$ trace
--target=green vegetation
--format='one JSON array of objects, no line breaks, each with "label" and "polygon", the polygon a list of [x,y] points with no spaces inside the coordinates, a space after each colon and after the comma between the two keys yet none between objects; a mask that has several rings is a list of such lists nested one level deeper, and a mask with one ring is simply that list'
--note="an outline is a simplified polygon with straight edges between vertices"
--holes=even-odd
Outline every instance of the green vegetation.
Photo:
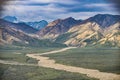
[{"label": "green vegetation", "polygon": [[26,40],[30,43],[28,44],[27,44],[15,41],[14,40],[13,45],[19,46],[32,47],[67,47],[65,44],[53,42],[47,39],[40,40],[38,39],[33,38],[29,40]]},{"label": "green vegetation", "polygon": [[[120,31],[118,31],[118,32],[113,35],[120,35]],[[120,29],[120,28],[119,27],[119,29]]]},{"label": "green vegetation", "polygon": [[98,80],[96,79],[90,78],[85,75],[75,73],[71,73],[63,71],[56,70],[47,68],[40,67],[24,66],[18,66],[6,65],[0,64],[1,65],[0,68],[0,80]]},{"label": "green vegetation", "polygon": [[45,47],[39,48],[27,47],[23,47],[15,46],[17,47],[13,46],[15,47],[6,47],[0,48],[0,53],[14,53],[15,52],[27,54],[30,53],[41,53],[54,50],[60,49],[62,48],[57,47],[59,48],[49,47]]},{"label": "green vegetation", "polygon": [[62,64],[76,66],[80,67],[93,69],[97,69],[104,72],[109,72],[116,73],[120,74],[120,67],[119,63],[120,53],[120,49],[114,48],[102,48],[96,49],[98,48],[94,49],[96,48],[78,48],[74,49],[63,52],[55,54],[44,55],[49,57],[51,57],[49,58],[55,59],[57,63],[61,63]]},{"label": "green vegetation", "polygon": [[[93,43],[99,41],[97,40],[101,39],[102,34],[98,32],[98,34],[91,37],[83,41],[85,42],[89,45],[86,46],[91,46],[92,45],[93,47]],[[88,36],[89,36],[89,35],[88,34]]]},{"label": "green vegetation", "polygon": [[69,36],[73,33],[65,33],[61,35],[60,35],[56,38],[55,42],[59,43],[63,43],[71,37]]},{"label": "green vegetation", "polygon": [[[73,73],[62,71],[46,68],[34,66],[33,67],[31,66],[18,66],[20,65],[16,66],[10,65],[0,64],[0,80],[98,80],[96,79],[90,78],[85,75],[74,73]],[[4,48],[0,49],[0,58],[1,60],[14,61],[22,63],[29,63],[36,64],[37,62],[37,60],[24,56],[28,53],[41,53],[53,50],[61,49],[59,48],[38,48],[22,47],[16,47],[16,49],[14,45],[14,47],[5,47],[7,48],[3,47]]]},{"label": "green vegetation", "polygon": [[37,61],[38,60],[31,58],[27,57],[26,54],[31,53],[41,53],[53,50],[59,49],[61,48],[37,48],[23,47],[18,47],[14,48],[16,47],[10,47],[12,48],[6,47],[8,48],[4,48],[0,49],[0,59],[3,60],[12,61],[16,61],[22,63],[35,63],[36,65]]},{"label": "green vegetation", "polygon": [[0,60],[13,61],[14,61],[22,63],[32,63],[36,64],[37,62],[37,60],[32,58],[30,58],[26,56],[24,55],[26,54],[23,54],[15,52],[13,53],[0,53]]}]

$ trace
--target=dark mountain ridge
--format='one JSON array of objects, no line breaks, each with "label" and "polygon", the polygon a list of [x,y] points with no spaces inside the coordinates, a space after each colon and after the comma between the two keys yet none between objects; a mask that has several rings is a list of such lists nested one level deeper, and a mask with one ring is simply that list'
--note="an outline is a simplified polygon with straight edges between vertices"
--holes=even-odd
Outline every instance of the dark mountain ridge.
[{"label": "dark mountain ridge", "polygon": [[88,20],[83,21],[84,23],[87,22],[95,22],[100,25],[101,28],[106,28],[118,22],[119,20],[120,22],[120,15],[116,15],[104,14],[98,14],[94,16],[87,19]]},{"label": "dark mountain ridge", "polygon": [[6,16],[1,19],[3,19],[7,21],[15,23],[18,22],[17,18],[14,16]]},{"label": "dark mountain ridge", "polygon": [[28,25],[24,23],[14,23],[6,21],[7,20],[0,19],[0,25],[3,26],[8,26],[12,28],[14,28],[18,30],[20,30],[26,33],[31,34],[35,34],[38,30],[33,28]]},{"label": "dark mountain ridge", "polygon": [[[43,44],[49,46],[55,43],[65,44],[71,46],[78,46],[82,47],[90,45],[91,46],[95,45],[120,46],[119,44],[120,42],[120,29],[119,31],[120,25],[120,15],[115,15],[103,14],[99,14],[84,20],[75,20],[75,19],[71,17],[64,19],[58,19],[51,22],[45,27],[40,30],[39,31],[30,26],[29,26],[25,23],[13,23],[0,19],[0,26],[6,26],[9,31],[8,35],[9,34],[12,34],[12,38],[18,43],[20,41],[16,41],[16,37],[17,39],[18,40],[23,41],[24,44],[28,44],[29,43],[33,45],[37,45],[39,44],[43,45]],[[8,39],[4,37],[2,37],[4,40]],[[29,35],[27,34],[35,34],[33,35]],[[22,35],[28,35],[26,36],[20,36]],[[13,32],[10,32],[11,31]],[[23,37],[25,38],[22,38]],[[42,41],[42,44],[41,43]]]},{"label": "dark mountain ridge", "polygon": [[32,47],[64,47],[67,45],[63,44],[52,42],[48,40],[41,40],[33,36],[34,37],[31,36],[27,33],[25,33],[19,30],[14,27],[10,27],[10,26],[5,24],[5,26],[3,22],[1,26],[0,24],[0,46],[8,45],[12,45],[15,46],[13,45],[17,46]]},{"label": "dark mountain ridge", "polygon": [[18,21],[18,19],[14,16],[6,16],[2,18],[3,20],[14,23],[22,23],[20,24],[25,23],[27,26],[28,24],[30,28],[31,27],[35,29],[39,30],[46,26],[48,23],[48,22],[44,20],[31,22]]},{"label": "dark mountain ridge", "polygon": [[47,34],[50,34],[54,36],[55,35],[59,35],[64,33],[68,31],[71,27],[81,23],[81,20],[75,20],[74,18],[70,17],[65,19],[61,20],[63,19],[58,19],[54,21],[49,23],[46,27],[39,31],[38,34],[41,38],[42,37]]}]

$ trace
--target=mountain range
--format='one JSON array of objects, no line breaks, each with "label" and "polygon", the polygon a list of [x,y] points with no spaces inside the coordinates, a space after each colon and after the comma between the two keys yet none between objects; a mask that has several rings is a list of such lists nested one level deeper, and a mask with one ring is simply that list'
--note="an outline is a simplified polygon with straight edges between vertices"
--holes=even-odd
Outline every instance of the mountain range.
[{"label": "mountain range", "polygon": [[0,19],[0,46],[7,46],[5,45],[17,46],[32,47],[65,47],[66,45],[64,44],[52,42],[46,39],[42,40],[38,39],[37,34],[36,36],[36,32],[39,31],[23,23],[13,23],[6,21],[2,19]]},{"label": "mountain range", "polygon": [[3,17],[3,19],[10,22],[17,23],[18,21],[16,17],[14,16],[7,16]]},{"label": "mountain range", "polygon": [[75,20],[74,18],[70,17],[69,18],[63,19],[58,19],[54,21],[49,23],[47,26],[40,30],[37,34],[38,34],[40,38],[54,38],[60,35],[61,34],[62,34],[66,32],[71,28],[76,25],[80,24],[82,21],[83,20]]},{"label": "mountain range", "polygon": [[1,19],[5,20],[9,22],[16,23],[23,23],[30,26],[31,27],[35,29],[39,30],[46,26],[48,23],[47,21],[43,20],[39,21],[29,22],[20,21],[14,16],[6,16]]},{"label": "mountain range", "polygon": [[10,28],[10,27],[20,31],[23,32],[27,33],[28,34],[35,34],[38,30],[33,28],[28,25],[24,23],[14,23],[1,19],[0,20],[0,25],[2,26],[6,26]]},{"label": "mountain range", "polygon": [[26,24],[38,30],[42,29],[43,28],[48,25],[48,22],[44,20],[42,20],[38,22],[26,22]]},{"label": "mountain range", "polygon": [[[68,46],[86,47],[87,46],[94,46],[115,47],[120,47],[120,15],[101,14],[100,14],[99,14],[84,20],[75,20],[74,18],[70,17],[63,19],[58,19],[51,22],[47,24],[47,22],[43,21],[46,23],[46,27],[44,24],[44,27],[40,28],[40,30],[34,28],[30,26],[28,25],[31,25],[35,24],[30,22],[29,24],[23,23],[17,23],[9,22],[5,20],[1,19],[0,22],[0,26],[2,26],[0,33],[1,34],[1,44],[3,43],[2,40],[7,41],[12,40],[12,38],[6,40],[6,38],[4,37],[10,38],[6,35],[4,34],[12,35],[13,39],[14,39],[14,44],[16,41],[16,43],[21,41],[21,43],[26,44],[31,43],[29,44],[36,45],[41,44],[38,42],[40,41],[44,41],[42,45],[46,44],[53,45],[53,44],[63,46],[67,45]],[[6,30],[10,33],[5,33],[7,32],[4,30]],[[21,39],[23,38],[21,37],[25,38],[26,35],[26,39]],[[36,44],[35,42],[36,42],[38,43]],[[32,43],[33,41],[34,43]],[[13,44],[12,42],[11,44]],[[39,27],[39,24],[38,25]]]}]

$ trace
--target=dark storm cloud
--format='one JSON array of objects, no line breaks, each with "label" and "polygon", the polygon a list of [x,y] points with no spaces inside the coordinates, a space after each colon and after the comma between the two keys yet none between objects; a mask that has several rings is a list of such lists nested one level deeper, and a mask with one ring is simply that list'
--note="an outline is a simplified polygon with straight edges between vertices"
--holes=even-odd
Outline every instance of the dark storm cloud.
[{"label": "dark storm cloud", "polygon": [[3,10],[3,5],[9,0],[0,0],[0,11]]},{"label": "dark storm cloud", "polygon": [[3,8],[5,4],[6,5],[7,5],[9,1],[16,1],[14,0],[0,0],[0,17],[2,15],[2,11],[5,9]]},{"label": "dark storm cloud", "polygon": [[114,3],[114,8],[115,6],[117,10],[120,14],[120,0],[107,0],[110,1],[113,3]]},{"label": "dark storm cloud", "polygon": [[[9,1],[17,1],[17,0],[0,0],[0,17],[1,17],[3,9],[4,10],[4,6],[9,4]],[[20,1],[25,1],[25,0],[20,0]],[[18,1],[19,1],[19,0]]]}]

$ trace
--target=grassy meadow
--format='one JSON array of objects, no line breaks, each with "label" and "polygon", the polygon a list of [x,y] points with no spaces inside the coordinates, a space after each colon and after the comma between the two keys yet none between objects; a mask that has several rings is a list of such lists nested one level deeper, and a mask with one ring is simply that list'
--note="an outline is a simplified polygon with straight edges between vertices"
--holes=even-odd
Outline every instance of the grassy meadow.
[{"label": "grassy meadow", "polygon": [[[53,69],[40,67],[34,66],[27,66],[23,65],[25,66],[16,65],[16,66],[14,65],[0,64],[0,80],[98,80],[96,79],[90,78],[85,75],[81,74],[67,72],[65,71],[61,71]],[[54,50],[61,49],[59,48],[31,48],[25,47],[27,48],[15,48],[9,49],[11,48],[0,49],[0,60],[12,61],[21,62],[19,63],[24,63],[37,64],[37,60],[24,56],[28,53],[40,53],[49,51]]]},{"label": "grassy meadow", "polygon": [[0,80],[96,80],[98,79],[90,78],[85,75],[74,73],[73,73],[62,71],[52,69],[40,67],[37,67],[33,66],[35,67],[29,66],[16,66],[6,65],[0,64],[1,65],[0,68]]},{"label": "grassy meadow", "polygon": [[53,50],[60,49],[58,48],[34,48],[26,47],[24,48],[15,48],[17,49],[13,48],[13,49],[8,48],[4,49],[0,49],[0,60],[13,61],[19,62],[22,63],[31,63],[36,64],[37,62],[38,61],[32,58],[27,57],[26,54],[31,53],[41,53]]},{"label": "grassy meadow", "polygon": [[75,48],[77,49],[73,49],[65,51],[60,53],[54,54],[44,55],[50,57],[52,59],[56,60],[56,63],[60,63],[62,64],[74,66],[86,68],[93,69],[97,69],[104,72],[108,72],[120,74],[120,63],[119,65],[120,59],[119,61],[120,55],[120,49],[112,48],[101,48],[99,49],[95,48],[97,49],[93,48]]}]

